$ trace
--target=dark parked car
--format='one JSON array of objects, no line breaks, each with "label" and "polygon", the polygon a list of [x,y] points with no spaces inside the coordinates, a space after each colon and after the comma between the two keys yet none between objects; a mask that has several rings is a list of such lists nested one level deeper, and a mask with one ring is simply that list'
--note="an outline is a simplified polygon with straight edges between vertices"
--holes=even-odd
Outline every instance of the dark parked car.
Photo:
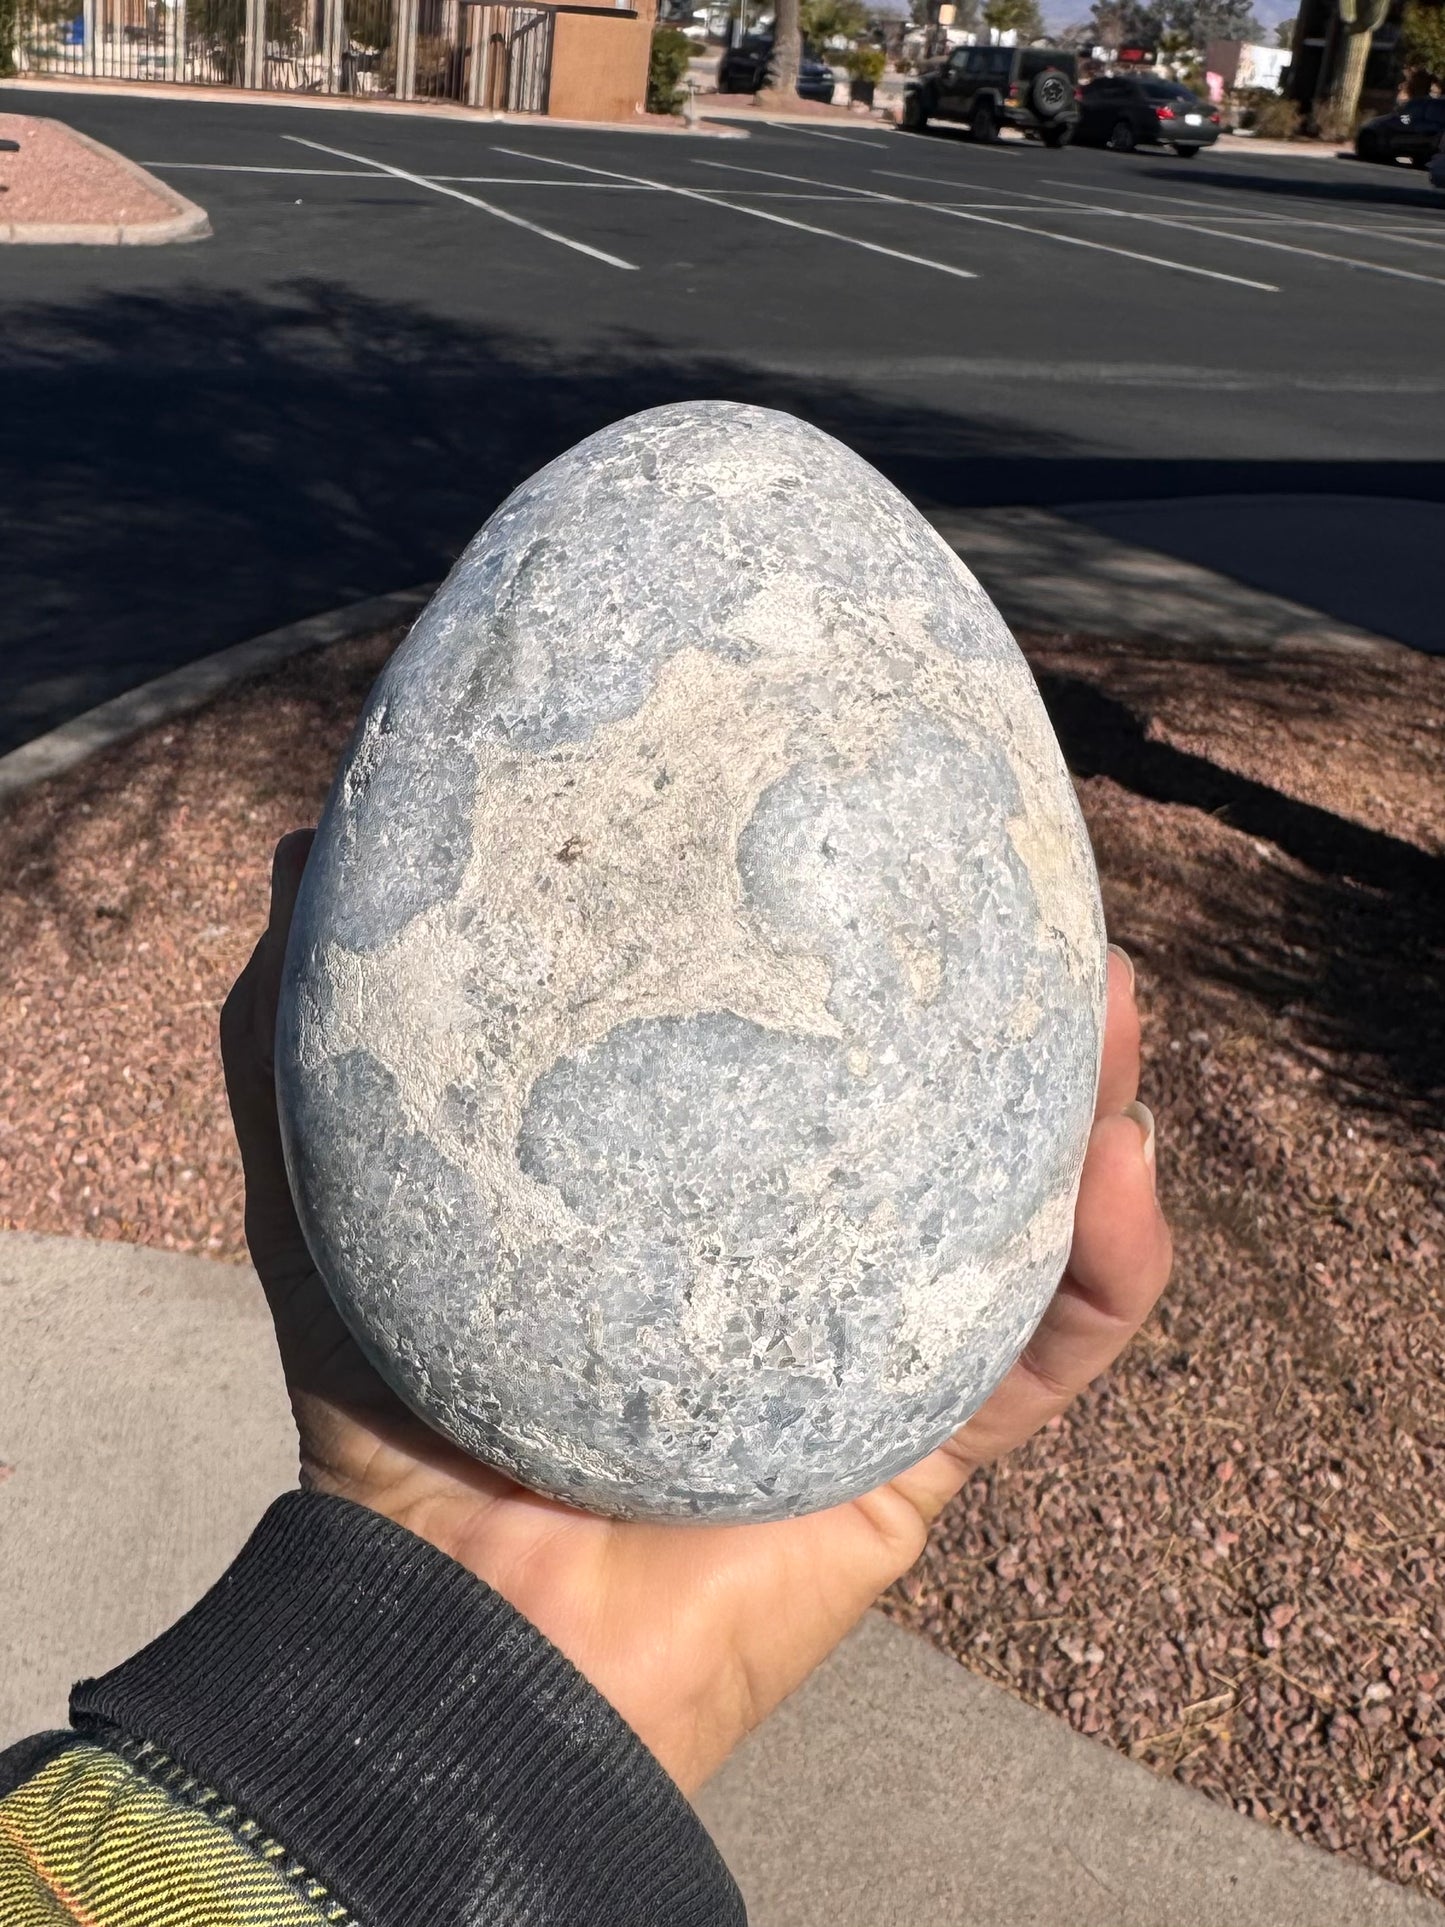
[{"label": "dark parked car", "polygon": [[[724,52],[719,64],[717,82],[719,93],[753,94],[763,88],[773,48],[772,35],[749,35]],[[803,98],[829,103],[833,97],[836,77],[832,68],[805,46],[802,55],[796,92]]]},{"label": "dark parked car", "polygon": [[1181,158],[1193,158],[1201,147],[1212,144],[1219,138],[1220,112],[1175,81],[1119,75],[1093,80],[1083,91],[1077,140],[1127,152],[1142,144],[1166,144]]},{"label": "dark parked car", "polygon": [[1392,164],[1402,158],[1419,168],[1426,168],[1445,140],[1445,98],[1422,98],[1404,101],[1392,112],[1369,120],[1360,127],[1355,138],[1355,151],[1359,160]]},{"label": "dark parked car", "polygon": [[976,141],[992,142],[1006,125],[1036,135],[1049,146],[1060,147],[1069,140],[1078,116],[1076,53],[1055,49],[988,47],[958,47],[938,69],[907,85],[901,122],[906,129],[923,130],[931,120],[965,123]]}]

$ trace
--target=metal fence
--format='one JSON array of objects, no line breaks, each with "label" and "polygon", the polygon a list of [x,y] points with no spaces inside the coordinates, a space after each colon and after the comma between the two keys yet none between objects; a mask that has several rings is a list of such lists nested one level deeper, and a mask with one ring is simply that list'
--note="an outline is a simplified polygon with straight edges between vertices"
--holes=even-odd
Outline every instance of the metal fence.
[{"label": "metal fence", "polygon": [[141,80],[318,95],[454,101],[495,111],[547,112],[555,18],[553,7],[470,4],[468,0],[20,0],[13,62],[21,74]]}]

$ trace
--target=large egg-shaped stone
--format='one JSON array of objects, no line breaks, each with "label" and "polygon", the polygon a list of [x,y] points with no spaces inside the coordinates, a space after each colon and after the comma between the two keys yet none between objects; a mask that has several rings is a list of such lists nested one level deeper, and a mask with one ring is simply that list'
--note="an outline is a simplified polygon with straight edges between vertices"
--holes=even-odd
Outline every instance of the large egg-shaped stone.
[{"label": "large egg-shaped stone", "polygon": [[529,1486],[612,1515],[733,1519],[789,1516],[853,1497],[920,1459],[983,1400],[1024,1346],[1063,1269],[1100,1062],[1107,957],[1095,871],[1070,781],[1024,659],[977,581],[904,498],[858,456],[809,425],[757,407],[708,402],[652,409],[596,434],[519,487],[479,533],[377,683],[337,775],[304,880],[290,943],[278,1035],[279,1093],[291,1182],[310,1249],[347,1322],[385,1378],[439,1431]]}]

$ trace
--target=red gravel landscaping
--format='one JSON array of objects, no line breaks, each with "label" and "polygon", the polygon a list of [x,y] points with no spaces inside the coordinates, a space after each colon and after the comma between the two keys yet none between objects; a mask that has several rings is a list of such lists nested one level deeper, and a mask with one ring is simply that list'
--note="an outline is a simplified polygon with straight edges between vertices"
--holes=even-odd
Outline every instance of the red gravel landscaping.
[{"label": "red gravel landscaping", "polygon": [[[1177,1229],[1178,1269],[1167,1302],[1120,1366],[1044,1436],[967,1489],[885,1608],[972,1667],[1101,1739],[1231,1805],[1445,1899],[1445,861],[1445,663],[1399,652],[1204,659],[1158,646],[1053,636],[1024,639],[1075,769],[1104,879],[1111,931],[1136,957],[1145,1022],[1145,1096],[1160,1117],[1160,1184]],[[394,635],[306,658],[6,802],[0,847],[0,1224],[241,1258],[241,1191],[215,1049],[216,1012],[264,917],[270,847],[285,828],[313,820],[358,706]]]},{"label": "red gravel landscaping", "polygon": [[80,139],[61,122],[41,117],[0,113],[0,138],[19,141],[19,153],[0,152],[0,226],[31,223],[133,226],[172,220],[176,206],[146,187],[143,177],[105,149]]}]

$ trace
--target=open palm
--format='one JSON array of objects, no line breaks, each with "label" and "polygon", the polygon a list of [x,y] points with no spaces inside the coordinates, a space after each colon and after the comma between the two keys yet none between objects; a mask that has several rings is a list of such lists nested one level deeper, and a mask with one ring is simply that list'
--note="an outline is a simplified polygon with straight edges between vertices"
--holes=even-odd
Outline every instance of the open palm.
[{"label": "open palm", "polygon": [[903,1475],[855,1501],[793,1521],[707,1526],[605,1520],[531,1492],[462,1453],[420,1421],[379,1379],[346,1331],[309,1256],[291,1203],[276,1112],[272,1056],[281,961],[311,832],[284,837],[275,854],[270,922],[222,1011],[221,1036],[227,1086],[246,1178],[246,1237],[272,1312],[299,1433],[302,1484],[368,1505],[423,1537],[492,1586],[563,1652],[625,1718],[687,1793],[696,1789],[752,1728],[809,1674],[883,1590],[919,1557],[931,1522],[975,1468],[1022,1443],[1113,1361],[1145,1318],[1168,1278],[1171,1239],[1154,1197],[1152,1123],[1136,1101],[1140,1051],[1131,970],[1121,955],[1111,956],[1108,1019],[1098,1110],[1078,1200],[1070,1268],[1026,1352],[988,1402],[950,1441]]}]

